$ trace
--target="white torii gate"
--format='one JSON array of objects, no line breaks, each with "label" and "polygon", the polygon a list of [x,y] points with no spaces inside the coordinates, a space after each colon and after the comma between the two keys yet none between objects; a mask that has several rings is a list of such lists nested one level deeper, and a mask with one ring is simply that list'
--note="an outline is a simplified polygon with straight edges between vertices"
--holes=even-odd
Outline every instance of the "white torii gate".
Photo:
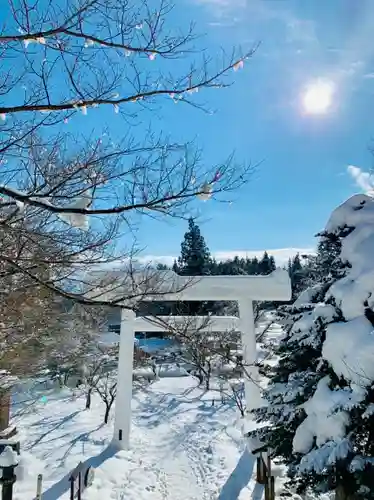
[{"label": "white torii gate", "polygon": [[[153,289],[153,293],[145,293],[141,300],[203,301],[237,301],[239,308],[239,329],[242,335],[243,358],[249,377],[245,377],[245,396],[247,408],[252,409],[259,407],[261,398],[258,382],[258,368],[254,366],[257,357],[255,329],[253,313],[253,301],[287,301],[291,299],[291,285],[289,276],[287,271],[278,269],[269,275],[263,276],[236,275],[232,276],[203,276],[197,277],[179,276],[172,272],[158,271],[159,275],[165,277]],[[141,321],[147,322],[146,318],[137,318],[132,310],[122,308],[121,315],[120,340],[117,387],[113,444],[120,449],[128,449],[131,423],[132,379],[133,371],[134,339],[135,330],[140,330]],[[224,325],[233,325],[232,318],[211,318],[221,330]],[[171,316],[167,320],[171,322],[177,321]],[[116,288],[116,295],[120,294],[120,290]]]}]

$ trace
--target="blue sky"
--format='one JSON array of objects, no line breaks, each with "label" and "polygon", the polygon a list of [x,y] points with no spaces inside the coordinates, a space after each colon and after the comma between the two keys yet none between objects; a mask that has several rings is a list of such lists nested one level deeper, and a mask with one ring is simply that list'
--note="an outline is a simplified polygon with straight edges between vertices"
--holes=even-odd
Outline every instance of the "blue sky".
[{"label": "blue sky", "polygon": [[[174,21],[182,25],[187,16],[197,22],[197,31],[207,33],[203,43],[214,54],[220,47],[241,46],[245,48],[260,40],[261,45],[252,59],[247,61],[243,70],[235,74],[235,86],[209,93],[209,103],[217,112],[211,116],[186,107],[177,114],[165,109],[162,122],[179,138],[197,137],[208,161],[219,161],[234,149],[239,159],[262,162],[250,183],[237,193],[231,206],[206,202],[201,205],[201,228],[211,250],[222,255],[259,249],[310,248],[315,244],[314,234],[323,228],[333,208],[352,194],[372,185],[366,173],[371,169],[373,159],[368,149],[374,133],[374,62],[371,30],[374,22],[374,5],[369,1],[331,0],[327,2],[306,2],[302,0],[185,0],[178,2]],[[147,245],[146,253],[166,256],[178,254],[180,241],[185,230],[185,224],[177,222],[157,223],[148,221],[140,231],[141,242]],[[335,85],[331,108],[323,115],[305,114],[301,104],[306,86],[319,79],[327,80]],[[352,164],[356,169],[347,169]]]},{"label": "blue sky", "polygon": [[[372,0],[330,0],[326,2],[298,0],[178,0],[168,23],[179,29],[187,28],[190,21],[196,22],[195,32],[206,35],[195,44],[197,48],[206,47],[212,57],[219,56],[222,47],[229,51],[234,46],[247,50],[259,42],[260,46],[252,58],[246,61],[243,69],[232,74],[234,85],[226,89],[202,91],[204,99],[215,114],[206,114],[188,105],[175,106],[169,98],[153,117],[153,126],[171,135],[172,139],[185,142],[194,139],[203,150],[206,164],[221,162],[234,150],[238,160],[260,164],[249,183],[234,195],[232,205],[209,202],[199,204],[201,229],[212,252],[221,257],[268,249],[283,260],[295,249],[311,249],[315,244],[314,235],[323,228],[332,210],[353,193],[373,188],[369,173],[374,160],[368,150],[374,133],[374,47],[372,43],[372,27],[374,23],[374,8]],[[145,256],[161,256],[164,262],[179,254],[180,243],[187,226],[186,222],[170,219],[161,223],[144,217],[137,235]],[[318,80],[329,81],[334,89],[331,106],[325,114],[306,114],[301,102],[308,87]],[[101,115],[113,136],[127,132],[127,125],[120,116],[107,109]],[[99,134],[101,122],[89,112],[89,118],[78,116],[72,126],[94,128]],[[153,115],[147,114],[137,131],[142,134]]]}]

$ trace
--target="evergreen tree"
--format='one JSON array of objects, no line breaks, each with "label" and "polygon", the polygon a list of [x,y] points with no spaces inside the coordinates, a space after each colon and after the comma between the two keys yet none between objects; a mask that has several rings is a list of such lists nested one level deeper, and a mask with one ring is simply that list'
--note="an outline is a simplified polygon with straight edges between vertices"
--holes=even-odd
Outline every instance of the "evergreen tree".
[{"label": "evergreen tree", "polygon": [[309,269],[306,270],[306,275],[315,282],[318,281],[328,281],[331,279],[335,279],[341,276],[342,270],[340,259],[341,245],[340,238],[335,234],[324,232],[317,235],[321,237],[317,247],[317,255],[310,263]]},{"label": "evergreen tree", "polygon": [[299,254],[297,254],[292,260],[290,271],[291,285],[294,299],[302,290],[303,288],[303,268]]},{"label": "evergreen tree", "polygon": [[295,486],[298,493],[305,493],[310,487],[315,494],[335,489],[335,500],[374,500],[374,340],[373,336],[374,316],[374,263],[372,258],[374,242],[374,200],[364,195],[357,195],[348,200],[333,213],[318,246],[318,252],[313,264],[319,282],[301,293],[293,305],[282,308],[280,314],[286,333],[276,350],[279,362],[265,370],[271,381],[263,393],[268,404],[255,412],[256,419],[265,425],[254,433],[266,448],[271,447],[273,457],[279,457],[288,467],[289,485]]},{"label": "evergreen tree", "polygon": [[321,363],[322,347],[325,337],[323,316],[327,313],[339,318],[339,312],[331,305],[327,305],[321,316],[315,317],[314,308],[324,297],[329,285],[315,287],[304,292],[292,306],[283,306],[278,312],[279,321],[284,327],[285,335],[274,351],[274,355],[278,357],[278,364],[274,366],[270,365],[262,369],[262,374],[270,378],[270,384],[264,395],[267,405],[255,411],[256,422],[267,424],[254,434],[267,447],[271,448],[273,457],[281,458],[287,465],[291,485],[297,484],[300,489],[306,488],[306,482],[300,482],[297,472],[302,456],[294,453],[294,438],[298,428],[307,417],[302,405],[313,395],[321,378],[329,373],[327,363]]},{"label": "evergreen tree", "polygon": [[210,253],[208,248],[198,226],[192,218],[190,218],[188,224],[188,231],[184,234],[184,239],[181,244],[181,255],[178,260],[179,273],[183,275],[194,276],[199,276],[209,274],[211,259]]},{"label": "evergreen tree", "polygon": [[274,256],[270,256],[269,259],[269,265],[270,273],[276,270],[276,264]]},{"label": "evergreen tree", "polygon": [[158,263],[156,267],[157,270],[168,270],[169,268],[166,264],[160,263]]},{"label": "evergreen tree", "polygon": [[257,257],[255,257],[252,259],[251,266],[252,272],[248,274],[250,274],[256,275],[260,274],[259,262]]},{"label": "evergreen tree", "polygon": [[259,263],[258,268],[259,266],[259,273],[263,275],[266,275],[270,273],[271,271],[270,263],[270,259],[268,253],[265,251],[263,256]]},{"label": "evergreen tree", "polygon": [[[210,274],[212,259],[204,238],[201,234],[200,229],[191,217],[188,222],[188,229],[181,244],[181,254],[178,260],[178,274],[189,276],[200,276]],[[214,303],[193,301],[189,301],[179,305],[179,314],[202,315],[211,313],[215,310]]]},{"label": "evergreen tree", "polygon": [[179,274],[179,268],[178,264],[176,260],[175,259],[172,266],[172,270],[177,274]]},{"label": "evergreen tree", "polygon": [[287,270],[288,270],[289,277],[291,278],[292,272],[292,261],[290,257],[288,260]]}]

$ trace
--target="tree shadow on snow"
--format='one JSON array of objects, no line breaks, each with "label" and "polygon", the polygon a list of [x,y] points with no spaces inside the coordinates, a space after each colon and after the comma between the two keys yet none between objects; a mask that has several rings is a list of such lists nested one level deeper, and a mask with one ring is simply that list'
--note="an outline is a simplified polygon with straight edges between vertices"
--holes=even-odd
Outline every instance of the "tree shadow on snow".
[{"label": "tree shadow on snow", "polygon": [[[217,500],[234,500],[238,499],[239,495],[243,488],[247,486],[250,481],[252,477],[254,465],[256,460],[254,456],[246,449],[245,449],[236,467],[227,480],[223,487]],[[258,499],[258,497],[253,496],[253,500]]]},{"label": "tree shadow on snow", "polygon": [[34,441],[28,445],[25,449],[30,450],[31,449],[42,441],[50,434],[62,427],[69,421],[74,419],[82,410],[78,410],[61,418],[59,416],[58,418],[52,417],[46,417],[34,423],[30,424],[30,427],[39,427],[43,426],[44,427],[49,425],[51,426]]},{"label": "tree shadow on snow", "polygon": [[148,428],[155,428],[169,420],[175,419],[176,417],[193,413],[205,413],[203,418],[212,417],[217,412],[222,409],[222,405],[212,406],[210,402],[202,402],[198,407],[188,406],[185,400],[181,400],[173,396],[169,399],[165,398],[165,399],[156,403],[152,398],[147,398],[147,400],[142,402],[139,413],[137,417],[137,422],[139,426],[145,425]]},{"label": "tree shadow on snow", "polygon": [[[48,488],[44,493],[43,491],[42,500],[56,500],[60,498],[63,494],[69,491],[70,485],[69,479],[71,472],[70,470],[62,479]],[[87,460],[83,462],[86,470],[89,467],[97,468],[103,464],[107,460],[115,455],[119,450],[114,446],[110,445],[101,452],[101,453],[96,456],[88,458]]]}]

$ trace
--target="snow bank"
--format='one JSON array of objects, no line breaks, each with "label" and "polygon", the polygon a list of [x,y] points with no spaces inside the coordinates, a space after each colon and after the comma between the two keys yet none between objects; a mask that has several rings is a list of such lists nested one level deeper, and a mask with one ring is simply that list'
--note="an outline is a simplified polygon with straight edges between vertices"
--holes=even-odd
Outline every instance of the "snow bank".
[{"label": "snow bank", "polygon": [[42,473],[45,467],[44,463],[32,454],[26,451],[21,451],[21,456],[17,457],[18,461],[18,465],[15,469],[15,473],[17,477],[17,482],[28,481],[32,481],[36,483],[36,478],[38,474]]}]

